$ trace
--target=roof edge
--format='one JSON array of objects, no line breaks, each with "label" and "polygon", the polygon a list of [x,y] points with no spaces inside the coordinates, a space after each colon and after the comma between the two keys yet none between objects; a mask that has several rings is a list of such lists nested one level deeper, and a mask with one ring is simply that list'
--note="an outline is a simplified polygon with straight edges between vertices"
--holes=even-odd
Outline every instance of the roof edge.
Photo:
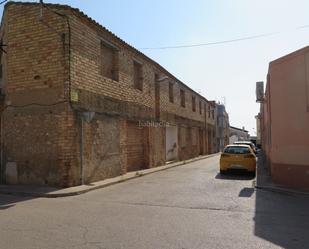
[{"label": "roof edge", "polygon": [[[176,77],[166,69],[157,62],[152,59],[128,43],[126,42],[116,35],[99,23],[90,17],[78,8],[75,8],[68,5],[61,4],[45,3],[44,1],[44,5],[46,5],[50,7],[60,8],[69,10],[73,11],[79,15],[83,18],[85,18],[101,29],[102,29],[106,32],[108,32],[116,39],[121,43],[123,44],[141,56],[145,59],[154,64],[158,69],[166,74],[171,78],[181,84],[181,85],[194,93],[202,99],[207,102],[208,102],[207,98],[197,92],[184,83]],[[10,1],[5,4],[3,12],[11,5],[32,5],[36,6],[41,4],[40,3],[32,2],[31,2]]]},{"label": "roof edge", "polygon": [[288,60],[303,54],[307,52],[309,52],[309,46],[306,46],[302,48],[285,55],[274,60],[269,63],[269,67],[270,66],[282,63]]}]

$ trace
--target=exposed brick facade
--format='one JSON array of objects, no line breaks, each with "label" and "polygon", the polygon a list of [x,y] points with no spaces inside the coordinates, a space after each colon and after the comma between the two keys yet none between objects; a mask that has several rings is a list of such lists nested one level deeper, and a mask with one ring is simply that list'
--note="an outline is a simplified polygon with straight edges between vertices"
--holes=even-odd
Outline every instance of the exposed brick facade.
[{"label": "exposed brick facade", "polygon": [[[6,4],[1,29],[1,36],[4,43],[8,45],[2,59],[4,72],[2,80],[5,95],[1,116],[2,128],[1,132],[2,146],[1,172],[2,180],[10,183],[6,172],[13,172],[6,167],[16,167],[16,183],[58,186],[74,186],[83,182],[88,183],[123,174],[130,170],[152,167],[165,164],[167,158],[166,137],[171,138],[175,155],[174,160],[182,160],[211,152],[208,137],[208,126],[213,124],[208,119],[208,101],[185,85],[159,65],[114,35],[78,10],[63,5],[46,5],[41,9],[41,5],[33,3],[11,3]],[[176,136],[167,134],[166,123],[175,128]],[[180,90],[185,91],[185,107],[181,107]]]}]

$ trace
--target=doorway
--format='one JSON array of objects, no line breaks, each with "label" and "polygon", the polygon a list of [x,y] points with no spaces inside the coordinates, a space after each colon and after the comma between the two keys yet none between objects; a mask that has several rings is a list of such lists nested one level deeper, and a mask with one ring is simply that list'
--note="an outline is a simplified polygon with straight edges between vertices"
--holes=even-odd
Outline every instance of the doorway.
[{"label": "doorway", "polygon": [[170,126],[166,127],[166,161],[173,161],[177,159],[178,155],[178,139],[177,126]]}]

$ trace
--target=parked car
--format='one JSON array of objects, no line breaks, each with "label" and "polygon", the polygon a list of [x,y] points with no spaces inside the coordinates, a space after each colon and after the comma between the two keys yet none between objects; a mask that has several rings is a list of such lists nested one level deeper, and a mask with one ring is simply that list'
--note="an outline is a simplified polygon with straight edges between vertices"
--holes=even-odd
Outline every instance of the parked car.
[{"label": "parked car", "polygon": [[234,144],[226,146],[220,158],[220,174],[224,174],[229,170],[235,169],[244,170],[254,175],[255,175],[256,167],[256,157],[252,149],[249,145],[243,144]]},{"label": "parked car", "polygon": [[238,144],[243,145],[241,144],[249,145],[255,154],[257,154],[257,150],[253,142],[249,141],[236,141],[232,144]]}]

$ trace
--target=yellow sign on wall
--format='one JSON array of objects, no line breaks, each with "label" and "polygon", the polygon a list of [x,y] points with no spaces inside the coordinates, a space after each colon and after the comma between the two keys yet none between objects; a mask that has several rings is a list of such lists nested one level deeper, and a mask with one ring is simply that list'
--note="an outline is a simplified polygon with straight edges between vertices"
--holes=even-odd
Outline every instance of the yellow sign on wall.
[{"label": "yellow sign on wall", "polygon": [[79,96],[77,91],[76,90],[72,90],[70,96],[71,101],[74,102],[78,102],[78,100]]}]

